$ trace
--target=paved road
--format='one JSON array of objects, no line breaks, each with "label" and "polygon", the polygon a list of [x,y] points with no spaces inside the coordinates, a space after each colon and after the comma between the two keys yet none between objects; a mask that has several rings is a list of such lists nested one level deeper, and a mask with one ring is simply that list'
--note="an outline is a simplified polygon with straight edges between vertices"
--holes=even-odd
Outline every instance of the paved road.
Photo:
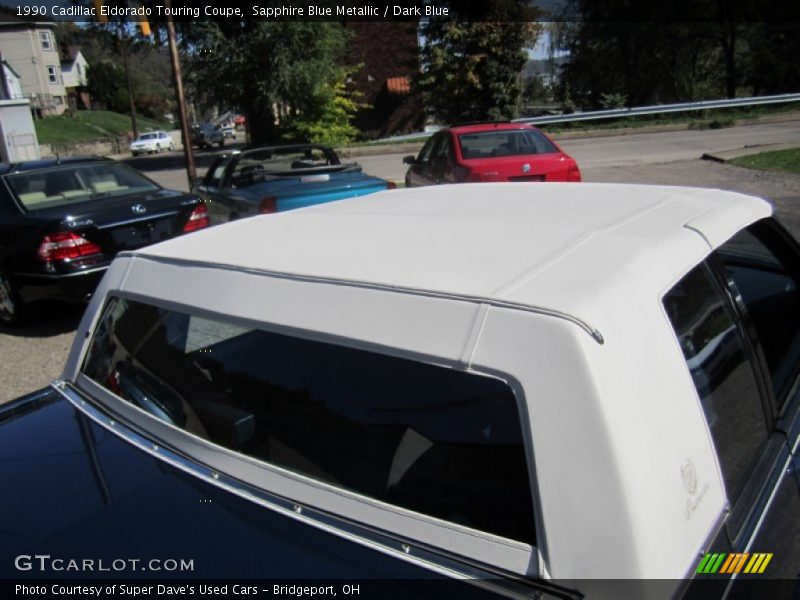
[{"label": "paved road", "polygon": [[[566,152],[576,158],[583,172],[600,167],[613,167],[668,163],[678,161],[698,159],[704,154],[751,146],[780,143],[800,143],[800,120],[776,123],[768,123],[712,130],[692,130],[652,133],[631,133],[623,135],[595,138],[566,139],[558,141]],[[182,155],[178,153],[125,159],[127,163],[136,168],[148,172],[162,185],[177,189],[188,190],[187,178],[182,167]],[[408,152],[355,158],[369,174],[399,182],[403,181],[406,169],[401,161]],[[216,152],[203,152],[196,155],[198,173],[204,173],[215,156]]]},{"label": "paved road", "polygon": [[[712,130],[693,130],[653,133],[636,133],[607,137],[557,140],[563,149],[577,160],[583,172],[601,167],[615,167],[667,163],[677,161],[699,159],[704,154],[751,146],[779,143],[800,143],[800,121],[780,122]],[[397,181],[403,181],[405,170],[402,160],[404,153],[378,156],[362,157],[358,159],[367,173]]]},{"label": "paved road", "polygon": [[[800,141],[800,124],[783,124],[776,128],[770,126],[701,132],[675,132],[564,141],[564,147],[580,159],[585,181],[645,183],[723,188],[766,197],[775,202],[780,219],[800,238],[800,176],[760,172],[697,159],[705,152],[730,149],[735,140],[744,141],[744,145],[785,141],[784,129]],[[38,306],[35,324],[18,330],[0,329],[0,403],[43,386],[59,375],[83,309],[54,303]],[[137,168],[147,168],[150,176],[164,185],[187,188],[185,172],[179,169],[181,156],[162,156],[130,159]],[[369,173],[402,180],[402,154],[359,158]],[[208,153],[199,159],[201,168],[207,168],[213,157]],[[612,151],[618,153],[615,160],[611,155]],[[580,158],[582,152],[588,153],[584,159]],[[675,156],[675,162],[666,162]]]}]

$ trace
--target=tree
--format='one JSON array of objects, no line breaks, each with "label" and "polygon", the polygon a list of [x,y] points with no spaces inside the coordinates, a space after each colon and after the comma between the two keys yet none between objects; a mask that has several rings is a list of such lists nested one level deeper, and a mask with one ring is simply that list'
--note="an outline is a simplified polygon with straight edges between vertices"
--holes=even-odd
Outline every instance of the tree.
[{"label": "tree", "polygon": [[304,109],[297,114],[286,119],[284,137],[291,141],[304,141],[328,145],[341,145],[353,141],[359,134],[358,130],[351,122],[351,118],[361,106],[352,94],[347,93],[345,82],[347,71],[343,71],[338,81],[315,86],[311,98]]},{"label": "tree", "polygon": [[184,31],[184,47],[187,53],[188,77],[200,104],[239,109],[245,114],[252,144],[261,144],[276,140],[288,135],[321,131],[323,122],[334,125],[344,141],[352,134],[345,126],[356,105],[348,102],[344,89],[346,70],[342,65],[347,42],[346,31],[336,22],[283,22],[246,20],[239,22],[227,21],[198,23]]},{"label": "tree", "polygon": [[631,106],[658,103],[680,102],[765,93],[794,92],[800,84],[800,71],[796,65],[796,50],[800,50],[800,24],[796,15],[796,4],[772,0],[681,0],[646,4],[635,0],[575,0],[574,7],[578,15],[571,26],[562,28],[560,42],[569,52],[568,61],[562,73],[561,94],[564,99],[568,92],[582,108],[600,108],[608,94],[623,94]]},{"label": "tree", "polygon": [[154,118],[161,118],[174,107],[173,83],[169,60],[166,50],[147,38],[142,37],[131,23],[94,24],[89,27],[79,27],[69,21],[56,24],[56,38],[61,46],[79,46],[94,76],[89,76],[89,92],[94,100],[117,112],[129,113],[131,109],[123,65],[127,62],[133,96],[134,110]]},{"label": "tree", "polygon": [[449,3],[451,17],[430,19],[421,29],[425,41],[421,52],[422,72],[417,84],[423,93],[429,110],[439,119],[445,122],[484,120],[504,120],[516,116],[521,92],[521,71],[527,59],[526,49],[532,47],[542,27],[534,22],[537,12],[526,3],[514,0],[498,0],[489,6],[477,6],[455,0]]},{"label": "tree", "polygon": [[109,61],[91,63],[87,70],[87,88],[93,100],[104,106],[107,110],[124,113],[128,111],[128,98],[126,90],[126,83],[124,69]]}]

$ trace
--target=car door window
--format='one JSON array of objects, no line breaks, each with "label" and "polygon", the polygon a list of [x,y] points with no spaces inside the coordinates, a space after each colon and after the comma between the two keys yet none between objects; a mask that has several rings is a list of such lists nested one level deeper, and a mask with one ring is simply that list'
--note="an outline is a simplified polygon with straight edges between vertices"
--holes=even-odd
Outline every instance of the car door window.
[{"label": "car door window", "polygon": [[204,185],[211,187],[221,187],[226,169],[229,164],[229,160],[223,159],[212,165],[204,180]]},{"label": "car door window", "polygon": [[435,135],[425,144],[418,157],[418,162],[424,163],[428,163],[434,155],[436,150],[444,139],[444,135],[440,133]]},{"label": "car door window", "polygon": [[768,428],[754,370],[742,333],[736,323],[729,303],[708,269],[703,264],[693,270],[666,294],[663,304],[674,329],[698,394],[716,450],[728,498],[733,505],[740,495],[767,442]]},{"label": "car door window", "polygon": [[796,251],[770,220],[764,220],[740,232],[720,248],[718,253],[754,327],[766,364],[779,412],[783,409],[797,378],[800,365],[800,294],[798,290],[800,279],[800,268]]},{"label": "car door window", "polygon": [[434,161],[444,163],[453,155],[451,139],[449,135],[443,135],[440,141],[434,149],[433,151],[431,160]]}]

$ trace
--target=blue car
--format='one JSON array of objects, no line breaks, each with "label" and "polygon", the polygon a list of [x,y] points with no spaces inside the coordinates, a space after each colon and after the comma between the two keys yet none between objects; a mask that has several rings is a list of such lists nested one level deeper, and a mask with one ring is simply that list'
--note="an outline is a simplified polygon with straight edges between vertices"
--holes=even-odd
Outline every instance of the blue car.
[{"label": "blue car", "polygon": [[195,185],[193,191],[198,194],[208,203],[212,223],[220,223],[251,216],[285,211],[352,197],[360,196],[395,187],[393,182],[364,174],[359,164],[343,164],[333,149],[321,145],[303,144],[257,148],[222,155],[212,164],[204,178]]}]

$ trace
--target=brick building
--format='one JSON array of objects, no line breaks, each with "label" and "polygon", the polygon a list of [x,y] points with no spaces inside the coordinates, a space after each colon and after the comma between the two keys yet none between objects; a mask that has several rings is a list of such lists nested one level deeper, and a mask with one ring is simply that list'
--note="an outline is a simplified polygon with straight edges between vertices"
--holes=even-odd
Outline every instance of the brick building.
[{"label": "brick building", "polygon": [[348,22],[344,25],[351,33],[349,64],[362,66],[351,77],[350,88],[362,94],[357,100],[369,106],[357,113],[354,123],[369,139],[421,130],[424,123],[424,112],[422,102],[418,95],[413,93],[412,81],[419,69],[419,40],[416,22]]}]

